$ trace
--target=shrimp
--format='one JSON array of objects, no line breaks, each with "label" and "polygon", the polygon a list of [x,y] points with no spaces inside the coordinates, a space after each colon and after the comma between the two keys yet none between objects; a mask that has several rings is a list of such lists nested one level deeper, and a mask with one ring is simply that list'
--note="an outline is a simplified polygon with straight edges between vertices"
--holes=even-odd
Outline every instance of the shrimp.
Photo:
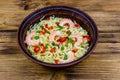
[{"label": "shrimp", "polygon": [[66,60],[60,59],[60,61],[59,59],[60,63],[65,63],[70,62],[74,60],[74,53],[71,51],[70,51],[66,54],[68,55],[68,59]]},{"label": "shrimp", "polygon": [[62,26],[66,24],[67,22],[69,24],[70,28],[74,27],[74,22],[73,24],[72,20],[68,19],[63,19],[61,20],[59,25]]},{"label": "shrimp", "polygon": [[81,45],[81,44],[83,41],[83,37],[77,34],[73,34],[69,36],[71,37],[69,38],[76,38],[77,39],[77,43],[76,41],[74,45],[76,47],[80,45]]},{"label": "shrimp", "polygon": [[56,43],[57,45],[58,43],[59,42],[55,41],[55,36],[60,35],[61,35],[60,31],[54,31],[54,32],[50,34],[49,39],[49,41],[53,42],[52,41]]},{"label": "shrimp", "polygon": [[25,43],[28,45],[34,46],[38,44],[39,42],[39,40],[34,40],[30,39],[37,33],[33,32],[30,32],[32,33],[29,33],[26,37]]}]

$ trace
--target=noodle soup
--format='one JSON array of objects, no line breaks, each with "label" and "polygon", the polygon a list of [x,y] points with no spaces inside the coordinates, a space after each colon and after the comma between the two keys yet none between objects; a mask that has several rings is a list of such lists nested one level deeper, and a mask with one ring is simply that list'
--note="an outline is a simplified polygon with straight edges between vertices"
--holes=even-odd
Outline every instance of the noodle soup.
[{"label": "noodle soup", "polygon": [[51,16],[53,17],[49,17],[44,20],[41,19],[40,22],[30,26],[30,27],[26,34],[25,43],[27,44],[27,48],[30,52],[32,56],[38,60],[42,61],[43,62],[54,64],[59,64],[68,63],[78,59],[84,55],[87,51],[89,47],[89,43],[91,40],[91,39],[88,34],[86,30],[82,28],[82,26],[75,21],[70,20],[72,19],[64,18],[55,17]]}]

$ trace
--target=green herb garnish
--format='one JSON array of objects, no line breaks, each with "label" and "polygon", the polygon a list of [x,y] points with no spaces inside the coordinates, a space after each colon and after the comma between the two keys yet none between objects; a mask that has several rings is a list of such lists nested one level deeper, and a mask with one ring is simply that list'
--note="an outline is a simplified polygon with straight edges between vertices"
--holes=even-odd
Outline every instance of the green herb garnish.
[{"label": "green herb garnish", "polygon": [[39,38],[39,36],[35,36],[34,39],[38,40]]},{"label": "green herb garnish", "polygon": [[63,45],[61,48],[62,52],[64,49]]},{"label": "green herb garnish", "polygon": [[73,42],[72,38],[68,38],[68,42],[71,43]]},{"label": "green herb garnish", "polygon": [[52,46],[56,45],[54,44],[56,43],[52,42]]},{"label": "green herb garnish", "polygon": [[71,34],[70,30],[68,33],[68,36],[72,35]]},{"label": "green herb garnish", "polygon": [[46,33],[50,34],[51,33],[47,30],[46,29]]},{"label": "green herb garnish", "polygon": [[57,27],[59,31],[60,30],[64,28],[63,26],[59,26]]},{"label": "green herb garnish", "polygon": [[54,22],[57,24],[59,24],[59,22]]},{"label": "green herb garnish", "polygon": [[74,46],[75,42],[71,39],[73,38],[66,37],[68,41],[68,43],[72,43]]},{"label": "green herb garnish", "polygon": [[58,46],[60,45],[53,43],[55,42],[52,42],[52,46]]},{"label": "green herb garnish", "polygon": [[64,56],[64,60],[67,60],[68,59],[68,55],[66,53]]},{"label": "green herb garnish", "polygon": [[44,28],[44,26],[42,25],[39,27]]},{"label": "green herb garnish", "polygon": [[85,46],[81,45],[82,48],[85,48],[83,47]]},{"label": "green herb garnish", "polygon": [[46,48],[48,48],[49,44],[46,44]]},{"label": "green herb garnish", "polygon": [[40,33],[39,29],[37,32],[36,30],[36,33]]}]

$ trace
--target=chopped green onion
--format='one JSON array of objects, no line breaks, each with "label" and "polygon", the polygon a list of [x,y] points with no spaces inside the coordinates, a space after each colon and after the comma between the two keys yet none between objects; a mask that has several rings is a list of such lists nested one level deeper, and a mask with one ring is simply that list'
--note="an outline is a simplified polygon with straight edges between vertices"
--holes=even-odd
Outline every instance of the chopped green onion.
[{"label": "chopped green onion", "polygon": [[47,30],[46,29],[46,33],[50,34],[51,33]]},{"label": "chopped green onion", "polygon": [[46,48],[48,48],[49,44],[46,44]]},{"label": "chopped green onion", "polygon": [[37,32],[36,30],[36,33],[40,33],[39,29]]},{"label": "chopped green onion", "polygon": [[39,36],[35,36],[34,39],[38,40],[39,38]]},{"label": "chopped green onion", "polygon": [[56,43],[52,42],[52,46],[56,45],[54,44]]},{"label": "chopped green onion", "polygon": [[68,33],[68,36],[72,35],[71,34],[70,30]]},{"label": "chopped green onion", "polygon": [[64,28],[65,27],[59,26],[58,25],[58,30],[60,30]]},{"label": "chopped green onion", "polygon": [[39,27],[44,28],[44,26],[42,25]]},{"label": "chopped green onion", "polygon": [[54,22],[57,24],[59,24],[59,22]]},{"label": "chopped green onion", "polygon": [[81,45],[82,48],[85,48],[83,47],[85,46]]},{"label": "chopped green onion", "polygon": [[58,46],[59,48],[59,45],[54,43],[55,42],[52,42],[52,46]]},{"label": "chopped green onion", "polygon": [[72,43],[74,46],[75,42],[71,39],[73,38],[65,37],[68,39],[68,43]]},{"label": "chopped green onion", "polygon": [[62,52],[64,49],[63,45],[61,48]]},{"label": "chopped green onion", "polygon": [[67,60],[68,59],[68,55],[66,53],[64,56],[64,60]]},{"label": "chopped green onion", "polygon": [[72,38],[68,38],[68,42],[71,43],[73,42]]}]

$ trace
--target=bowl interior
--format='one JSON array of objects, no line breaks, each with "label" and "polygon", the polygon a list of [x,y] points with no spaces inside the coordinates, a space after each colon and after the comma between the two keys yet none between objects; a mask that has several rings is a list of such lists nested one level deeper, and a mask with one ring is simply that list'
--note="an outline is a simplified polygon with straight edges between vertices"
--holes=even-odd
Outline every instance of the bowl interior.
[{"label": "bowl interior", "polygon": [[72,64],[72,62],[67,64],[66,65],[66,66],[71,64],[71,65],[78,62],[83,59],[84,59],[86,55],[88,55],[93,48],[97,40],[97,31],[96,26],[92,19],[86,14],[84,12],[80,11],[77,9],[68,7],[60,6],[54,6],[52,7],[47,7],[36,11],[30,14],[30,15],[25,18],[20,27],[18,31],[18,42],[20,46],[20,47],[24,53],[26,55],[27,55],[28,58],[32,59],[36,62],[46,66],[51,66],[51,65],[53,66],[54,64],[45,63],[37,60],[35,59],[31,56],[29,51],[27,50],[26,45],[24,42],[26,35],[26,33],[30,26],[35,24],[36,23],[40,22],[40,19],[44,17],[45,20],[46,18],[54,15],[55,17],[68,18],[69,18],[74,21],[74,20],[78,23],[86,30],[87,30],[88,33],[92,39],[92,41],[90,43],[90,47],[88,51],[85,55],[75,62],[74,60]]}]

